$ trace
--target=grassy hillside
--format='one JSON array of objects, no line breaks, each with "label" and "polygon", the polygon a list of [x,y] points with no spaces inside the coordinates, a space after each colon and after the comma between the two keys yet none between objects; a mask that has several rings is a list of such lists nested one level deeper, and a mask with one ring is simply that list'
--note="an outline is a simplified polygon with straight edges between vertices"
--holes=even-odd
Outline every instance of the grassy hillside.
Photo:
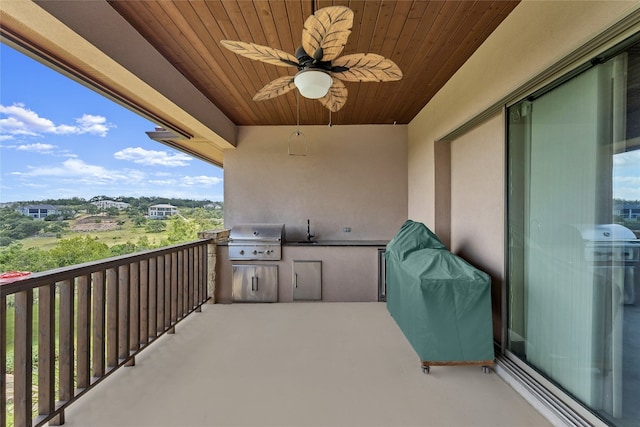
[{"label": "grassy hillside", "polygon": [[85,215],[68,221],[69,227],[64,231],[56,235],[46,234],[22,239],[21,242],[25,249],[34,248],[45,250],[53,248],[60,239],[78,236],[96,238],[101,242],[111,246],[124,243],[128,241],[132,242],[136,242],[145,235],[152,245],[159,245],[162,241],[167,239],[168,233],[166,230],[158,233],[151,233],[143,226],[135,226],[132,220],[123,215],[116,218],[111,217],[89,216]]}]

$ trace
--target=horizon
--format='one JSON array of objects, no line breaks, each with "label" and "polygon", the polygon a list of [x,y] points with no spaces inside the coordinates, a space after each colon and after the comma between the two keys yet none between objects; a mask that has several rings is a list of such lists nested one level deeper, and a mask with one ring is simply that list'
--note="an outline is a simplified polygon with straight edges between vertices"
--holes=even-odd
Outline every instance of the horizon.
[{"label": "horizon", "polygon": [[[148,198],[152,200],[156,200],[171,199],[188,201],[218,203],[224,203],[224,200],[200,199],[172,197],[148,196],[122,196],[110,197],[102,195],[94,196],[88,199],[82,198],[77,198],[87,203],[94,203],[90,200],[97,197],[102,197],[98,200],[117,201],[124,198]],[[50,201],[61,200],[72,200],[75,198],[60,198],[56,199],[25,200],[0,202],[0,208],[7,207],[5,205],[31,203],[56,204]]]},{"label": "horizon", "polygon": [[81,198],[88,200],[97,195],[119,194],[113,197],[149,197],[220,201],[224,201],[223,174],[221,168],[151,139],[145,134],[159,126],[96,92],[80,84],[3,43],[0,43],[0,166],[0,204],[36,200]]}]

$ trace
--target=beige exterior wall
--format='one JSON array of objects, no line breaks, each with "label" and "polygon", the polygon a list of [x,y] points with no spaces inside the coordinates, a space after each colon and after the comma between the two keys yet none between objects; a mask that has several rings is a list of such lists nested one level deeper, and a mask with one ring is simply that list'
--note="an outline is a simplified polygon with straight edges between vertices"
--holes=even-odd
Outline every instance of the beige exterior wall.
[{"label": "beige exterior wall", "polygon": [[[226,152],[224,164],[225,196],[225,227],[230,228],[239,223],[284,223],[288,240],[301,240],[305,238],[307,218],[311,220],[311,232],[320,240],[390,240],[407,218],[407,126],[379,125],[375,126],[311,126],[301,128],[308,143],[308,156],[288,156],[289,137],[295,131],[296,127],[243,127],[239,129],[237,149]],[[350,227],[352,232],[343,232],[344,227]]]},{"label": "beige exterior wall", "polygon": [[527,82],[547,68],[589,41],[638,7],[639,1],[542,1],[524,0],[510,15],[408,126],[409,162],[409,198],[408,213],[410,218],[434,226],[435,216],[434,196],[435,192],[434,159],[433,143]]},{"label": "beige exterior wall", "polygon": [[502,288],[504,281],[504,214],[505,210],[504,191],[505,168],[504,153],[504,116],[500,114],[450,143],[442,142],[438,144],[450,144],[451,174],[450,195],[450,219],[451,235],[450,250],[489,274],[492,279],[492,297],[494,337],[500,340],[502,301]]},{"label": "beige exterior wall", "polygon": [[[411,219],[423,222],[436,231],[441,230],[452,251],[462,256],[476,266],[491,274],[493,281],[494,331],[499,339],[501,301],[500,292],[504,281],[505,129],[503,114],[491,117],[474,129],[450,142],[449,151],[435,148],[434,143],[526,84],[552,66],[589,42],[639,7],[639,1],[542,1],[524,0],[510,15],[408,126],[408,214]],[[541,86],[591,57],[575,57],[575,64],[559,70]],[[436,154],[439,158],[450,156],[450,165],[435,167]],[[450,192],[450,198],[443,197],[443,192]],[[622,34],[618,40],[609,41],[611,45],[622,39]]]},{"label": "beige exterior wall", "polygon": [[[504,175],[505,167],[504,156],[503,115],[500,114],[482,125],[451,142],[451,208],[450,212],[452,233],[450,250],[464,257],[471,256],[481,265],[490,268],[503,258],[504,226]],[[493,275],[501,274],[500,268],[487,272]]]}]

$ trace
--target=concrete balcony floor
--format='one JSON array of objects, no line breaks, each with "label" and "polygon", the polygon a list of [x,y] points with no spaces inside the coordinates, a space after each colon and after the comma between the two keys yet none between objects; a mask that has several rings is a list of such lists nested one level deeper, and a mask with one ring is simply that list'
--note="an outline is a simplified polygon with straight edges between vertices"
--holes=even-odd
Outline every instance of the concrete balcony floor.
[{"label": "concrete balcony floor", "polygon": [[202,313],[193,314],[177,327],[175,335],[165,335],[137,357],[135,367],[120,369],[66,410],[66,426],[157,426],[525,426],[544,426],[550,423],[496,374],[484,374],[480,367],[432,367],[430,375],[422,374],[418,357],[382,303],[281,303],[277,304],[260,304],[204,305]]}]

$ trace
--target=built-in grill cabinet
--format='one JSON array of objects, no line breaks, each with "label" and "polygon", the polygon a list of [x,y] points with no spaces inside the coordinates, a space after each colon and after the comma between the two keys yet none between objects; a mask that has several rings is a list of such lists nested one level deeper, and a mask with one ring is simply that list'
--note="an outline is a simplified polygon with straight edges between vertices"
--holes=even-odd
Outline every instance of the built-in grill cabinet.
[{"label": "built-in grill cabinet", "polygon": [[[230,232],[228,246],[229,260],[233,262],[232,267],[232,301],[237,302],[278,302],[278,265],[274,262],[269,264],[269,261],[279,261],[282,257],[282,244],[285,237],[284,224],[240,224],[233,227]],[[262,263],[241,264],[241,261],[262,261]]]},{"label": "built-in grill cabinet", "polygon": [[233,265],[232,270],[232,294],[234,302],[277,302],[278,298],[278,265]]}]

